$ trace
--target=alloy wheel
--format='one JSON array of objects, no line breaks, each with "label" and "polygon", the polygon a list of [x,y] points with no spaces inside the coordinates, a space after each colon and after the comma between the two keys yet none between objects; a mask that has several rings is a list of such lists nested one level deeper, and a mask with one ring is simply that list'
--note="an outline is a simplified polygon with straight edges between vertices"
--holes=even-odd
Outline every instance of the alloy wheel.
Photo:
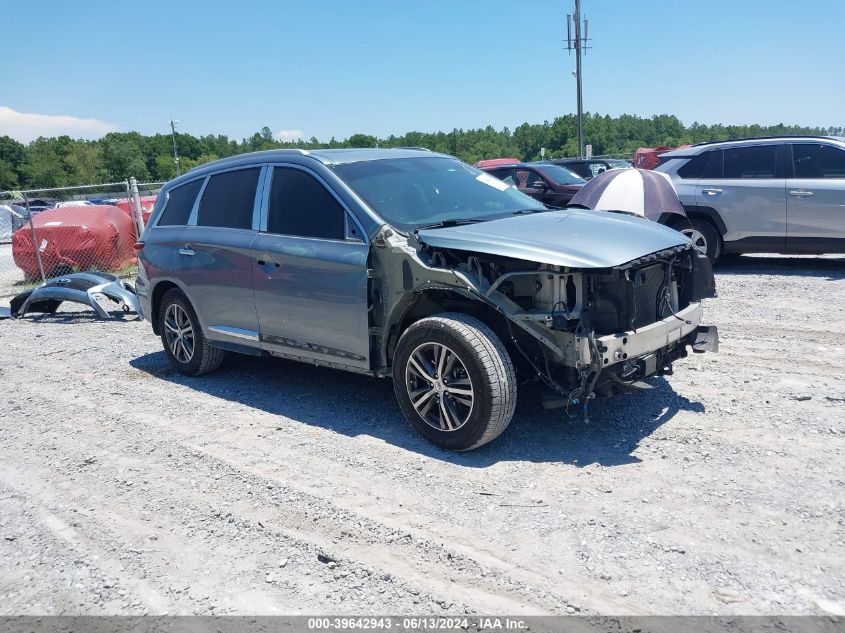
[{"label": "alloy wheel", "polygon": [[424,343],[416,348],[410,355],[406,364],[405,377],[407,391],[413,407],[426,423],[436,429],[443,431],[455,431],[463,427],[472,413],[475,395],[471,379],[463,362],[453,350],[440,343]]},{"label": "alloy wheel", "polygon": [[703,233],[694,228],[681,230],[682,234],[689,238],[693,244],[702,254],[707,255],[707,251],[708,247],[707,240]]},{"label": "alloy wheel", "polygon": [[190,319],[185,311],[180,305],[173,303],[167,307],[164,321],[166,342],[171,353],[177,361],[184,364],[190,362],[194,354],[194,334]]}]

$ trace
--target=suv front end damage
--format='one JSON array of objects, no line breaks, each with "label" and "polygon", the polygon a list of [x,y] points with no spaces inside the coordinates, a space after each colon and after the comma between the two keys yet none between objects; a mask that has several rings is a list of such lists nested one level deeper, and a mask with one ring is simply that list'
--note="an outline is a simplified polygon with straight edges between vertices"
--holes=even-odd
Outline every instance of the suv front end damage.
[{"label": "suv front end damage", "polygon": [[[673,362],[686,356],[688,346],[698,352],[718,350],[718,338],[715,326],[702,326],[702,300],[716,295],[710,261],[674,230],[662,236],[669,246],[622,262],[613,260],[627,257],[636,247],[616,248],[617,255],[586,257],[584,252],[545,249],[531,254],[530,244],[511,235],[515,249],[486,235],[474,245],[467,237],[473,227],[457,227],[421,232],[409,239],[386,228],[374,240],[373,267],[384,274],[371,282],[371,296],[374,334],[386,374],[389,370],[391,346],[409,315],[426,313],[425,303],[442,303],[442,307],[483,315],[511,349],[512,356],[547,387],[543,403],[547,408],[579,406],[585,416],[587,402],[596,395],[609,396],[615,392],[651,388],[641,380],[651,375],[671,374]],[[613,246],[606,241],[601,250],[589,243],[584,249],[608,251]],[[543,213],[545,223],[553,216],[570,212]]]}]

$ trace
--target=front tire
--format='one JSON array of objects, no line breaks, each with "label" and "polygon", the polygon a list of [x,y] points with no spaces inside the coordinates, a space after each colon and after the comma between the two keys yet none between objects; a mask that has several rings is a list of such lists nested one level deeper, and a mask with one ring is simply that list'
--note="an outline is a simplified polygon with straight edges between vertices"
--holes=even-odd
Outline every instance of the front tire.
[{"label": "front tire", "polygon": [[502,342],[488,326],[476,318],[461,313],[443,313],[414,322],[402,335],[397,345],[393,365],[393,381],[396,397],[406,418],[414,429],[436,445],[452,450],[468,450],[490,442],[501,434],[511,421],[516,403],[517,383],[513,364]]},{"label": "front tire", "polygon": [[690,223],[690,227],[684,227],[677,229],[683,234],[691,240],[697,249],[708,257],[713,264],[720,257],[722,249],[722,242],[719,233],[709,221],[705,219],[693,217],[689,219]]},{"label": "front tire", "polygon": [[159,329],[164,350],[174,369],[186,375],[197,376],[213,371],[219,367],[225,356],[225,351],[210,346],[203,333],[195,312],[188,299],[181,290],[174,288],[166,293],[162,299],[159,310]]}]

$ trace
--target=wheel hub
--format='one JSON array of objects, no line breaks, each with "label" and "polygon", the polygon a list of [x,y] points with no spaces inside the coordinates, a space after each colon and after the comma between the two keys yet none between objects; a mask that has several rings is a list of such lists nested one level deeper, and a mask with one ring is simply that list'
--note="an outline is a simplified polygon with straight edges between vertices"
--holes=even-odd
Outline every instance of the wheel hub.
[{"label": "wheel hub", "polygon": [[416,348],[408,358],[405,374],[407,392],[411,402],[417,413],[427,424],[441,431],[455,431],[462,427],[468,420],[473,410],[474,402],[474,389],[463,361],[453,350],[439,343],[424,343]]},{"label": "wheel hub", "polygon": [[167,307],[164,320],[165,332],[165,339],[169,350],[175,359],[181,363],[189,363],[194,354],[194,336],[190,318],[182,307],[175,303]]}]

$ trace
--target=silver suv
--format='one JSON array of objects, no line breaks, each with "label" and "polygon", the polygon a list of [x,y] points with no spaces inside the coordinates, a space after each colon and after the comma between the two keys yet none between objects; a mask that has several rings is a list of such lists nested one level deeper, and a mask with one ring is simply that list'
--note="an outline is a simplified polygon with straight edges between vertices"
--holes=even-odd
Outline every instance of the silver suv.
[{"label": "silver suv", "polygon": [[720,255],[754,252],[812,254],[845,252],[845,139],[834,137],[766,137],[725,142],[705,143],[663,154],[656,170],[669,174],[690,217],[691,227],[679,228],[714,262]]},{"label": "silver suv", "polygon": [[583,412],[592,396],[645,388],[643,377],[671,372],[673,362],[694,351],[716,350],[716,327],[701,326],[702,299],[715,294],[710,262],[676,231],[640,218],[583,210],[552,210],[494,177],[448,156],[417,149],[265,151],[215,161],[184,174],[164,187],[139,244],[139,274],[136,287],[143,315],[150,321],[175,369],[196,376],[217,368],[226,352],[276,356],[391,379],[399,405],[412,426],[429,440],[449,449],[468,449],[493,440],[511,422],[519,381],[537,380],[547,388],[544,405]]}]

